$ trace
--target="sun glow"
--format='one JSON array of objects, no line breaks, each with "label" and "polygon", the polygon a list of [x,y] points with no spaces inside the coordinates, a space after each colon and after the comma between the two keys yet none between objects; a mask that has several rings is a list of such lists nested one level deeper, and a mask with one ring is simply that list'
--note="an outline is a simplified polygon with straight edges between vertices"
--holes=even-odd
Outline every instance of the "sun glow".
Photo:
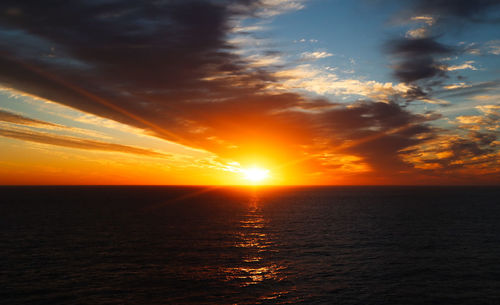
[{"label": "sun glow", "polygon": [[251,167],[253,168],[243,169],[242,171],[244,178],[250,181],[255,184],[262,182],[264,180],[269,177],[269,170],[256,167]]}]

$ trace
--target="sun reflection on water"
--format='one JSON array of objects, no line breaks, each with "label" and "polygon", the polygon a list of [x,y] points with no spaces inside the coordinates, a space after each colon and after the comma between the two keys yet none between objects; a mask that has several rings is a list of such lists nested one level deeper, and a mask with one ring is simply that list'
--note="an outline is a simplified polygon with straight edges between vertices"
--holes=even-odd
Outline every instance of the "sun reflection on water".
[{"label": "sun reflection on water", "polygon": [[244,251],[243,257],[240,266],[226,269],[226,276],[228,280],[237,280],[242,287],[258,284],[266,280],[281,281],[285,278],[281,271],[284,267],[264,257],[268,254],[273,251],[274,244],[268,233],[267,222],[261,209],[258,196],[254,192],[248,204],[248,209],[239,222],[239,229],[236,235],[235,247],[240,248]]}]

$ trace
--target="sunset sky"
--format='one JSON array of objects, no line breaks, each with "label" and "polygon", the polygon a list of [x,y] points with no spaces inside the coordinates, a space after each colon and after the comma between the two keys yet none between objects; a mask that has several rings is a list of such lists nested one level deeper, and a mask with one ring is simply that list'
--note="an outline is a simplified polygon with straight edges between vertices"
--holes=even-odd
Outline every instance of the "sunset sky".
[{"label": "sunset sky", "polygon": [[251,184],[262,179],[262,183],[283,185],[412,184],[500,184],[500,1],[428,0],[403,1],[379,0],[340,1],[332,0],[188,0],[142,1],[122,0],[36,1],[2,0],[0,4],[0,184]]}]

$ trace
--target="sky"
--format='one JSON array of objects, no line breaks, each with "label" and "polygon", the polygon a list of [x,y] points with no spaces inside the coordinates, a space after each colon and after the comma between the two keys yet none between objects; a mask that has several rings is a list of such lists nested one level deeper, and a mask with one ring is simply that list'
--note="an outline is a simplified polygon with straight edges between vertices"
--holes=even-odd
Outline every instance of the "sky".
[{"label": "sky", "polygon": [[251,172],[266,178],[260,183],[276,185],[424,185],[500,184],[500,0],[426,0],[350,0],[172,0],[138,1],[127,0],[17,1],[3,0],[0,5],[0,184],[91,184],[228,185],[253,184]]}]

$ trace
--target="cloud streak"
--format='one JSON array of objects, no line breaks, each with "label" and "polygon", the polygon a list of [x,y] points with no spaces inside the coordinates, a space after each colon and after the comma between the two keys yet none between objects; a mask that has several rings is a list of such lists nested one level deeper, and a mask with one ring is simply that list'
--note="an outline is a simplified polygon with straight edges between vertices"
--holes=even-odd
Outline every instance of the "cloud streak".
[{"label": "cloud streak", "polygon": [[63,126],[56,124],[44,121],[34,119],[14,113],[0,109],[0,121],[2,121],[17,124],[32,126],[42,126],[57,127],[62,128]]},{"label": "cloud streak", "polygon": [[306,52],[302,53],[301,58],[305,60],[315,60],[330,57],[334,54],[323,51],[315,51],[313,52]]},{"label": "cloud streak", "polygon": [[15,130],[11,129],[0,128],[0,136],[12,138],[20,140],[45,144],[78,149],[125,153],[133,154],[151,157],[168,158],[169,156],[165,154],[141,148],[119,144],[111,143],[79,138],[32,131]]}]

